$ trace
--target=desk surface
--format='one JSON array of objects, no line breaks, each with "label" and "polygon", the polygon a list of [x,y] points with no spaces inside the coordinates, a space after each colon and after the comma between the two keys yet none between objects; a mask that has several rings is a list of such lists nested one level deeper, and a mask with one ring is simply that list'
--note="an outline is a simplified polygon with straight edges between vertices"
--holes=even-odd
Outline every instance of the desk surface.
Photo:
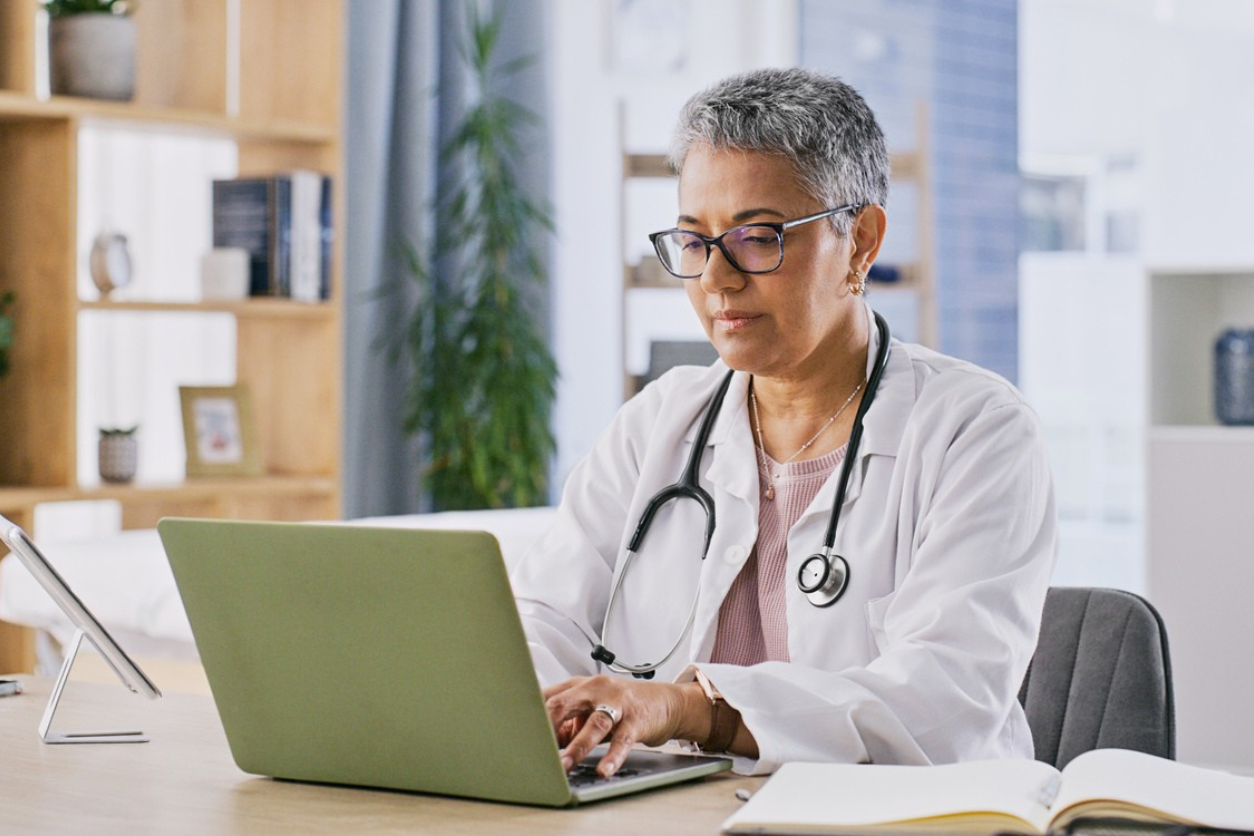
[{"label": "desk surface", "polygon": [[404,793],[285,782],[248,775],[235,766],[210,697],[175,694],[151,702],[117,685],[71,682],[63,695],[53,728],[67,732],[140,727],[152,740],[144,744],[48,745],[38,740],[37,727],[48,697],[49,682],[24,676],[25,694],[0,699],[0,833],[89,833],[272,834],[276,832],[325,833],[572,834],[717,833],[723,820],[741,804],[733,795],[738,787],[756,788],[762,780],[722,774],[695,783],[574,809],[553,810]]}]

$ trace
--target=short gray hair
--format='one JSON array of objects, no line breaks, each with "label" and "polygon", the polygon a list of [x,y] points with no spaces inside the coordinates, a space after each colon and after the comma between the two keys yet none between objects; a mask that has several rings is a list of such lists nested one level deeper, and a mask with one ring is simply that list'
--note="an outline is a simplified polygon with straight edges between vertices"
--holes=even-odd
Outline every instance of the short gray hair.
[{"label": "short gray hair", "polygon": [[[686,156],[694,145],[707,144],[716,149],[729,149],[785,156],[793,162],[801,187],[827,209],[846,204],[886,204],[889,175],[889,161],[884,136],[869,106],[853,88],[836,78],[813,71],[795,68],[757,70],[730,77],[694,95],[682,109],[668,158],[673,169],[681,175]],[[852,216],[843,214],[831,218],[837,231],[844,236],[849,230]]]}]

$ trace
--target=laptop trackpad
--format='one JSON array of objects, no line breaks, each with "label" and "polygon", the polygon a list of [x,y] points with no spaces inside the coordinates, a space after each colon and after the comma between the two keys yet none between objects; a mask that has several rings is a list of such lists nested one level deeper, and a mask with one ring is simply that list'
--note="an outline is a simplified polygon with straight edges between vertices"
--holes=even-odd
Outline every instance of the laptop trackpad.
[{"label": "laptop trackpad", "polygon": [[606,750],[599,746],[567,775],[573,793],[585,800],[593,800],[586,795],[588,790],[608,789],[613,787],[626,791],[696,778],[730,768],[730,759],[671,752],[636,749],[631,752],[618,772],[607,779],[596,773],[596,767]]}]

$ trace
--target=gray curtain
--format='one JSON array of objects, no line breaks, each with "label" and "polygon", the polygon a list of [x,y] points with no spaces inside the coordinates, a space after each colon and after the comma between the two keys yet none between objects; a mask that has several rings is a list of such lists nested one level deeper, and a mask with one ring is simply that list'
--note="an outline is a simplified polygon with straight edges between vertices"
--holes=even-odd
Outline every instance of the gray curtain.
[{"label": "gray curtain", "polygon": [[[546,112],[545,55],[547,2],[537,0],[348,0],[348,63],[345,152],[347,187],[344,293],[345,318],[344,513],[347,518],[416,512],[428,507],[420,492],[421,450],[416,440],[405,436],[402,425],[408,366],[391,360],[383,346],[404,328],[404,313],[414,303],[398,251],[405,241],[424,248],[436,237],[439,218],[432,208],[440,189],[439,147],[457,116],[467,87],[457,47],[464,35],[466,5],[475,2],[486,15],[498,7],[505,18],[498,54],[502,63],[522,55],[536,55],[539,61],[515,77],[505,92],[538,114],[543,126]],[[549,192],[547,137],[539,131],[524,139],[524,169],[529,187],[547,201]]]}]

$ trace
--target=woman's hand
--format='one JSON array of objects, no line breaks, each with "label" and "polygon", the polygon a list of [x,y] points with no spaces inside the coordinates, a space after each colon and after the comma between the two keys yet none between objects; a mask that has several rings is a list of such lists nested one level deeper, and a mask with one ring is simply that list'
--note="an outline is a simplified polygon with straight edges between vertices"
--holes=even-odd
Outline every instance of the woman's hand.
[{"label": "woman's hand", "polygon": [[[649,682],[612,676],[599,675],[571,679],[545,689],[546,708],[557,735],[559,746],[563,747],[562,762],[567,771],[584,759],[593,748],[608,738],[610,742],[608,751],[598,764],[597,772],[606,778],[616,773],[636,742],[655,747],[675,738],[702,739],[708,734],[709,703],[697,683],[674,684]],[[597,706],[607,706],[620,712],[617,724],[608,713]]]}]

